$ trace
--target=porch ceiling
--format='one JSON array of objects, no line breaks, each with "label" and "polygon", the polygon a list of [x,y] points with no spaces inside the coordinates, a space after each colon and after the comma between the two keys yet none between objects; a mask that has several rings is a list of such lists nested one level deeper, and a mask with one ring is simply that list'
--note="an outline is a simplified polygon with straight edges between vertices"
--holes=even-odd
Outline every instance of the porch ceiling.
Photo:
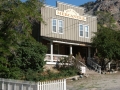
[{"label": "porch ceiling", "polygon": [[91,43],[84,42],[71,40],[62,39],[58,38],[48,37],[43,37],[43,39],[54,42],[54,43],[58,43],[67,44],[74,45],[87,46],[91,47]]}]

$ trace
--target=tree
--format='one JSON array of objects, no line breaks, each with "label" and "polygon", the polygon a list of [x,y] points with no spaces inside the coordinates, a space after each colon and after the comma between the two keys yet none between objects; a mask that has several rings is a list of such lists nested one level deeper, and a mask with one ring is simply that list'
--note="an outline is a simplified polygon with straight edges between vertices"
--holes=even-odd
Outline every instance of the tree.
[{"label": "tree", "polygon": [[[32,27],[34,23],[35,22],[39,24],[40,20],[42,23],[43,21],[40,14],[40,8],[42,7],[43,3],[42,1],[36,0],[28,0],[25,2],[24,3],[19,0],[10,0],[4,1],[6,0],[0,0],[0,77],[8,78],[27,79],[31,79],[27,77],[27,72],[37,73],[35,74],[37,75],[41,72],[45,63],[44,60],[45,55],[46,51],[46,47],[34,40],[32,36]],[[35,79],[39,76],[36,76],[36,77],[32,79]]]},{"label": "tree", "polygon": [[[92,37],[92,42],[93,46],[97,48],[97,53],[98,57],[100,57],[102,61],[103,65],[102,64],[104,70],[106,66],[111,60],[119,60],[120,58],[120,40],[119,42],[120,38],[120,32],[118,31],[113,30],[108,28],[103,27],[98,31],[100,32],[95,33],[96,35],[93,39]],[[107,57],[108,61],[105,63],[103,63]]]},{"label": "tree", "polygon": [[114,17],[111,15],[111,13],[103,11],[98,11],[96,12],[95,13],[95,14],[98,18],[98,29],[99,27],[99,26],[103,26],[108,28],[112,28],[112,29],[116,28],[115,21]]},{"label": "tree", "polygon": [[[27,39],[23,40],[23,41],[20,45],[20,46],[16,52],[17,53],[13,56],[9,58],[13,60],[9,61],[10,65],[11,65],[10,68],[11,68],[10,70],[16,67],[20,69],[20,72],[21,70],[24,74],[24,79],[29,80],[38,80],[37,76],[38,78],[37,74],[41,73],[43,71],[43,67],[45,64],[44,59],[46,51],[46,47],[41,44],[42,43],[36,42],[32,37],[31,39]],[[33,77],[33,76],[36,72],[36,76]],[[29,76],[27,75],[31,75],[31,77]],[[12,76],[14,77],[13,73]],[[19,75],[21,75],[20,73]]]}]

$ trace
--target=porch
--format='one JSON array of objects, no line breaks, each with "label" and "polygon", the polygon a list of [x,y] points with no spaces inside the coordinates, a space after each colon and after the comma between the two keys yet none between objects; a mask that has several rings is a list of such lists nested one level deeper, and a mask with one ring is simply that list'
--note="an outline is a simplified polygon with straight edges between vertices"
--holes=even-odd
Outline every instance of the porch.
[{"label": "porch", "polygon": [[92,57],[94,53],[94,51],[92,47],[91,46],[91,45],[85,43],[81,43],[79,42],[75,43],[71,41],[71,42],[62,41],[58,40],[45,38],[45,39],[42,40],[42,43],[47,46],[48,50],[46,56],[44,60],[46,61],[46,64],[56,64],[57,61],[61,61],[59,60],[64,57],[68,57],[69,55],[73,55],[74,58],[76,55],[76,54],[80,53],[82,58],[87,59],[88,57]]}]

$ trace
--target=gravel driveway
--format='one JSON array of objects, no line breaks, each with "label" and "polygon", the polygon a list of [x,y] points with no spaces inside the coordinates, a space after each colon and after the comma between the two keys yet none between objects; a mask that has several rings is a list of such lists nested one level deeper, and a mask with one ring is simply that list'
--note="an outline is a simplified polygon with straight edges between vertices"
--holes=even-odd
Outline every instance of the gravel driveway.
[{"label": "gravel driveway", "polygon": [[101,74],[93,75],[89,75],[89,77],[85,77],[81,78],[80,79],[75,81],[69,80],[67,80],[67,90],[120,90],[120,72],[117,73],[115,74],[116,73],[112,74],[106,74],[102,75],[104,74],[99,75]]}]

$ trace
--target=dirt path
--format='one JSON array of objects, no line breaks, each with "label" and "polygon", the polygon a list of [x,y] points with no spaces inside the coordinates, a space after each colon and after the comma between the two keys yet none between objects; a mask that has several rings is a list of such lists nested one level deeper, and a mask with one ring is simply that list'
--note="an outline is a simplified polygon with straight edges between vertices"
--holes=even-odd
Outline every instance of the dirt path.
[{"label": "dirt path", "polygon": [[112,74],[98,75],[90,75],[90,76],[86,78],[87,77],[84,77],[76,81],[73,81],[67,80],[67,90],[120,90],[120,72],[116,74]]}]

